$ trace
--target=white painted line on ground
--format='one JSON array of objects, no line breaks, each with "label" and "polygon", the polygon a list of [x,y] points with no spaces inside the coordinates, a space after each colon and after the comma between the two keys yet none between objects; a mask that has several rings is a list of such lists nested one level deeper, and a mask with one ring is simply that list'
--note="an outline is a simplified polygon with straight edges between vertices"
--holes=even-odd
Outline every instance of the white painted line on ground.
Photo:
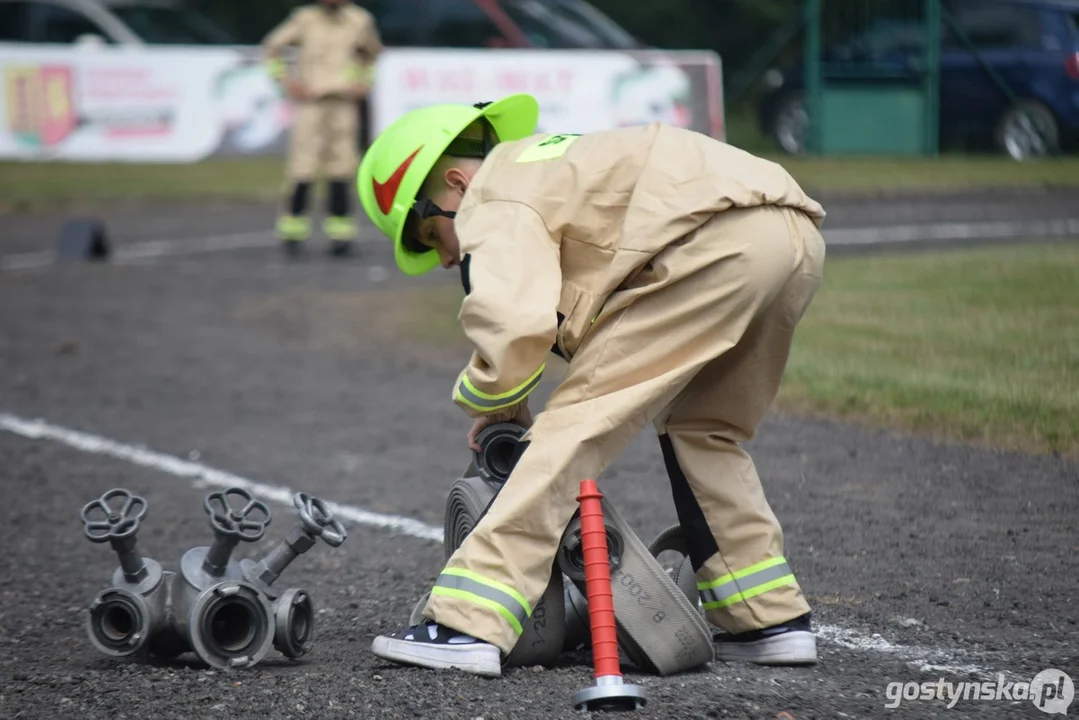
[{"label": "white painted line on ground", "polygon": [[[176,239],[153,240],[117,246],[113,250],[111,261],[120,264],[169,257],[212,253],[244,249],[276,247],[280,242],[272,232],[258,231]],[[8,255],[0,258],[0,270],[36,269],[55,265],[55,253],[48,250]],[[372,242],[370,238],[361,235],[355,242],[362,244]]]},{"label": "white painted line on ground", "polygon": [[[928,241],[1079,236],[1079,219],[934,223],[853,228],[824,229],[824,235],[827,245],[856,247]],[[146,241],[115,247],[112,260],[120,264],[174,256],[194,255],[243,249],[274,247],[279,242],[272,232],[258,231],[175,239]],[[7,271],[45,268],[55,264],[55,254],[49,250],[0,256],[0,270]],[[362,244],[373,242],[370,237],[361,235],[356,241]]]},{"label": "white painted line on ground", "polygon": [[32,269],[46,267],[54,263],[54,253],[50,252],[41,251],[37,252],[33,252],[14,254],[8,255],[0,258],[0,270],[13,270]]},{"label": "white painted line on ground", "polygon": [[890,655],[923,672],[947,673],[956,675],[995,678],[998,673],[1010,677],[1011,673],[993,672],[980,665],[970,662],[970,654],[965,652],[918,646],[905,646],[892,643],[876,633],[869,635],[836,626],[824,624],[813,624],[819,638],[838,646],[866,653],[876,653]]},{"label": "white painted line on ground", "polygon": [[[120,443],[101,437],[61,427],[39,420],[28,420],[0,412],[0,428],[29,439],[48,439],[84,452],[111,457],[211,486],[223,488],[240,487],[269,501],[291,507],[294,490],[284,487],[267,485],[197,463],[143,448]],[[426,540],[443,541],[443,529],[409,518],[371,512],[356,507],[327,503],[331,511],[346,521],[393,531]]]},{"label": "white painted line on ground", "polygon": [[[191,479],[196,485],[208,485],[222,488],[241,487],[268,501],[291,507],[294,490],[284,487],[267,485],[198,463],[98,436],[54,425],[39,419],[31,420],[0,412],[0,429],[32,440],[51,440],[80,451],[110,457],[179,477]],[[972,655],[964,652],[893,644],[877,634],[869,635],[832,625],[818,625],[817,629],[820,639],[851,650],[891,656],[925,672],[944,672],[992,678],[999,674],[965,660]],[[358,507],[327,502],[332,512],[346,521],[392,531],[420,539],[443,542],[443,529],[412,518],[371,512]]]},{"label": "white painted line on ground", "polygon": [[961,222],[887,226],[860,228],[838,228],[830,231],[826,225],[823,233],[827,246],[866,246],[888,244],[898,244],[921,241],[1016,238],[1032,238],[1066,236],[1079,236],[1079,219],[981,222]]}]

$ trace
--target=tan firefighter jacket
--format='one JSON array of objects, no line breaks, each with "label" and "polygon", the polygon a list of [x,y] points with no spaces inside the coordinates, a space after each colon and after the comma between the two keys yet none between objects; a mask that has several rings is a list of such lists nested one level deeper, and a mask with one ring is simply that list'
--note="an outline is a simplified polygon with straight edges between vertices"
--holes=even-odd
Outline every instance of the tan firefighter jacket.
[{"label": "tan firefighter jacket", "polygon": [[799,208],[821,225],[825,214],[782,167],[695,132],[656,123],[583,135],[542,135],[497,145],[472,180],[455,220],[462,260],[461,273],[466,294],[459,315],[462,328],[475,347],[469,366],[459,375],[452,398],[471,416],[511,417],[515,408],[539,383],[549,351],[571,361],[608,297],[629,282],[656,253],[699,227],[717,212],[766,204]]},{"label": "tan firefighter jacket", "polygon": [[299,45],[299,52],[296,70],[299,80],[315,98],[346,95],[360,80],[369,83],[373,80],[373,65],[384,48],[371,12],[351,3],[346,3],[334,10],[318,4],[299,7],[264,39],[263,48],[272,73],[279,79],[285,75],[285,65],[281,58],[286,47]]}]

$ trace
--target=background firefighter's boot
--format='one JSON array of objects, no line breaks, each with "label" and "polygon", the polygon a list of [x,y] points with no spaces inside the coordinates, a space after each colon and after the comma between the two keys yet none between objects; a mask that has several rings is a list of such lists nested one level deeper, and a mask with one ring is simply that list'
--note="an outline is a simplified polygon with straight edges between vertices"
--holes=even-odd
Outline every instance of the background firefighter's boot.
[{"label": "background firefighter's boot", "polygon": [[352,217],[329,217],[324,220],[323,227],[324,234],[331,240],[330,252],[333,256],[338,257],[348,256],[352,254],[357,234],[357,225]]},{"label": "background firefighter's boot", "polygon": [[325,234],[331,241],[330,251],[333,256],[340,257],[352,255],[357,234],[357,227],[354,219],[351,214],[349,194],[349,181],[344,179],[335,179],[330,182],[327,203],[327,216],[324,221],[323,230]]},{"label": "background firefighter's boot", "polygon": [[310,220],[305,216],[283,215],[278,218],[276,226],[277,237],[281,241],[286,252],[291,256],[297,255],[310,236]]},{"label": "background firefighter's boot", "polygon": [[310,182],[295,182],[287,204],[289,208],[278,217],[276,228],[278,239],[282,242],[284,250],[291,256],[297,255],[305,242],[309,239],[311,232],[310,220],[307,215],[308,198],[311,186]]}]

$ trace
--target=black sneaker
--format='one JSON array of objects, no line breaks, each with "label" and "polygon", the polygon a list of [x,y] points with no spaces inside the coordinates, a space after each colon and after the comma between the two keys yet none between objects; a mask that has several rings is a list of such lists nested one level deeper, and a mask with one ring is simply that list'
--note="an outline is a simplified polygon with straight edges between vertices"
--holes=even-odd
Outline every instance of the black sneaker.
[{"label": "black sneaker", "polygon": [[761,665],[811,665],[817,663],[816,640],[811,628],[809,613],[774,627],[734,634],[718,631],[713,636],[717,660],[749,662]]},{"label": "black sneaker", "polygon": [[474,674],[491,677],[501,677],[501,653],[497,647],[428,620],[422,624],[399,630],[388,635],[375,637],[370,650],[378,657],[399,663],[437,669],[458,669]]}]

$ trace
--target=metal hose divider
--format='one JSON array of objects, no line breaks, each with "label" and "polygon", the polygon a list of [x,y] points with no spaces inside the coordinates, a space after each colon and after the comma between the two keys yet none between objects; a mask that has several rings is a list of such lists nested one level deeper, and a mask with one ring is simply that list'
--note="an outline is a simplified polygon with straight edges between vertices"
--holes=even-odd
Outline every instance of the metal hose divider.
[{"label": "metal hose divider", "polygon": [[205,662],[215,668],[223,669],[251,667],[261,661],[269,651],[273,643],[276,626],[273,609],[268,599],[249,583],[238,581],[226,581],[211,586],[198,594],[191,608],[187,626],[192,649]]},{"label": "metal hose divider", "polygon": [[294,587],[281,592],[273,586],[287,566],[321,539],[334,548],[344,542],[346,531],[324,502],[301,492],[292,497],[301,522],[289,531],[281,543],[260,561],[232,559],[237,543],[261,540],[271,520],[269,508],[241,487],[208,493],[203,504],[215,536],[211,546],[192,548],[182,555],[179,572],[165,572],[157,562],[141,556],[136,547],[136,534],[148,510],[145,500],[121,488],[113,489],[83,507],[81,516],[87,538],[96,543],[109,542],[121,563],[112,576],[112,586],[98,593],[90,605],[86,628],[92,645],[110,657],[174,658],[191,651],[210,667],[229,669],[250,667],[262,660],[273,646],[289,659],[308,654],[314,643],[315,608],[308,592]]},{"label": "metal hose divider", "polygon": [[91,603],[87,620],[87,631],[92,644],[101,652],[112,657],[124,657],[141,653],[147,646],[154,621],[149,605],[141,595],[121,587],[112,587],[101,591]]}]

